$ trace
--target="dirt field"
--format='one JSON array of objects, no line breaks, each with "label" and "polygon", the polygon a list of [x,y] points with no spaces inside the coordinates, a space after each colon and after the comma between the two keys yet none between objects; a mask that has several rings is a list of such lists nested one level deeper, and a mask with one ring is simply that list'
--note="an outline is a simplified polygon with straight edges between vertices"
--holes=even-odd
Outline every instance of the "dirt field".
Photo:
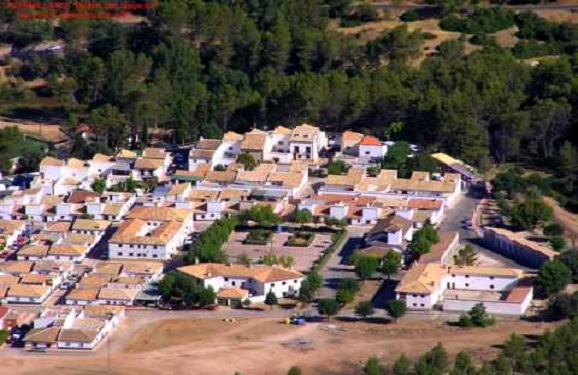
[{"label": "dirt field", "polygon": [[[500,323],[495,327],[478,330],[465,330],[443,327],[437,322],[417,322],[401,321],[396,324],[336,323],[339,329],[322,330],[318,324],[309,324],[301,327],[284,325],[273,319],[247,319],[232,324],[213,319],[164,319],[144,327],[136,333],[123,349],[111,355],[112,374],[232,374],[236,371],[246,374],[284,374],[291,365],[299,365],[306,374],[352,373],[361,361],[371,355],[377,355],[389,364],[402,353],[415,357],[441,341],[451,354],[463,349],[471,350],[476,357],[488,358],[495,350],[491,346],[503,342],[510,333],[536,334],[541,332],[548,326],[521,322]],[[72,354],[55,356],[40,354],[17,358],[3,357],[3,369],[12,374],[35,374],[40,369],[60,374],[91,374],[106,373],[107,366],[106,351],[96,358],[80,357]]]},{"label": "dirt field", "polygon": [[[578,13],[573,12],[566,10],[540,10],[534,12],[539,15],[539,16],[553,22],[563,22],[578,23]],[[555,3],[560,4],[564,3],[569,4],[576,4],[575,0],[569,0],[565,2],[561,0],[559,0]]]},{"label": "dirt field", "polygon": [[46,141],[51,142],[57,143],[68,139],[66,135],[60,130],[59,126],[55,125],[50,125],[34,123],[20,123],[12,122],[0,121],[0,128],[3,128],[13,126],[17,126],[23,133],[31,136],[37,139]]}]

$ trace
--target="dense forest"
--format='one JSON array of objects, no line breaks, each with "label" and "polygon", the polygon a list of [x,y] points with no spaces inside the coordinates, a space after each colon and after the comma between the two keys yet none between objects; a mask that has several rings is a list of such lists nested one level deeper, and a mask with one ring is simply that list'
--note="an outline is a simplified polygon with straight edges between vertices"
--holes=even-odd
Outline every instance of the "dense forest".
[{"label": "dense forest", "polygon": [[[466,56],[464,52],[465,37],[444,42],[418,66],[412,63],[422,52],[422,45],[431,35],[400,25],[367,42],[354,35],[344,35],[330,27],[333,18],[351,14],[350,0],[253,0],[237,1],[167,0],[146,14],[146,23],[126,25],[109,20],[61,19],[57,28],[47,20],[22,20],[5,10],[0,16],[8,25],[0,39],[20,48],[42,40],[59,39],[66,41],[65,57],[34,57],[9,66],[8,72],[20,78],[15,84],[0,86],[0,99],[16,101],[29,99],[31,94],[22,86],[22,80],[45,78],[49,83],[35,95],[57,97],[62,109],[61,116],[70,127],[84,121],[96,127],[100,140],[112,149],[126,143],[127,135],[138,134],[144,140],[153,128],[169,129],[174,143],[193,141],[201,135],[215,137],[225,130],[245,131],[253,127],[270,128],[277,124],[294,125],[306,121],[328,130],[350,129],[418,143],[428,150],[443,150],[483,169],[492,163],[517,162],[549,167],[558,165],[562,150],[575,159],[578,140],[576,106],[578,95],[578,58],[573,48],[578,39],[578,27],[571,24],[556,25],[530,13],[511,14],[506,10],[478,11],[469,17],[444,7],[442,27],[472,33],[485,47]],[[487,33],[515,24],[519,27],[520,43],[513,49],[498,47]],[[533,67],[518,58],[543,55],[547,47],[560,57]]]}]

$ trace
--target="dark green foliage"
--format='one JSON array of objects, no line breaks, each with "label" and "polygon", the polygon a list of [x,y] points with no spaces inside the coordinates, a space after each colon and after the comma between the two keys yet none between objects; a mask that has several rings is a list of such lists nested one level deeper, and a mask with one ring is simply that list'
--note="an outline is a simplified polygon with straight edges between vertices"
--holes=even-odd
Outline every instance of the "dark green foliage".
[{"label": "dark green foliage", "polygon": [[396,323],[399,318],[400,318],[404,316],[406,312],[406,305],[405,301],[401,300],[391,300],[386,303],[386,304],[385,308],[389,316],[393,318]]},{"label": "dark green foliage", "polygon": [[398,252],[391,250],[385,255],[381,261],[380,271],[389,279],[393,275],[397,273],[400,269],[402,264],[402,255]]},{"label": "dark green foliage", "polygon": [[242,164],[245,170],[250,171],[254,170],[257,166],[257,163],[255,159],[251,154],[247,153],[243,153],[238,156],[236,162]]},{"label": "dark green foliage", "polygon": [[422,16],[420,15],[419,11],[414,9],[410,9],[405,12],[400,16],[400,20],[404,22],[412,22],[422,20]]},{"label": "dark green foliage", "polygon": [[437,231],[427,219],[422,228],[414,233],[411,241],[408,246],[408,250],[410,251],[413,256],[418,258],[422,255],[427,254],[430,250],[431,246],[439,241],[439,237]]},{"label": "dark green foliage", "polygon": [[287,374],[288,375],[302,375],[302,371],[299,367],[295,366],[292,366],[289,370]]},{"label": "dark green foliage", "polygon": [[485,47],[496,47],[497,45],[495,38],[493,36],[485,34],[474,34],[468,41],[472,44],[477,45]]},{"label": "dark green foliage", "polygon": [[492,325],[495,323],[495,319],[490,315],[486,313],[485,307],[482,303],[478,303],[467,313],[460,316],[458,323],[461,327],[487,327]]},{"label": "dark green foliage", "polygon": [[159,289],[164,299],[182,303],[188,307],[204,307],[214,304],[216,300],[216,292],[211,288],[206,288],[192,277],[176,271],[172,271],[165,275],[165,277],[159,282]]},{"label": "dark green foliage", "polygon": [[555,259],[555,260],[546,262],[541,267],[538,274],[538,284],[540,292],[547,296],[552,295],[564,289],[568,283],[570,283],[572,279],[572,272],[562,261]]},{"label": "dark green foliage", "polygon": [[553,217],[553,213],[552,208],[547,205],[540,199],[525,199],[523,202],[515,202],[509,215],[513,224],[525,229],[531,229],[535,227],[540,223],[550,221]]},{"label": "dark green foliage", "polygon": [[512,50],[513,54],[518,58],[522,59],[526,59],[547,56],[554,56],[560,54],[562,50],[562,46],[558,43],[554,42],[542,42],[534,40],[519,40],[514,46]]},{"label": "dark green foliage", "polygon": [[544,235],[551,236],[558,236],[563,235],[564,231],[563,227],[559,224],[555,222],[549,224],[544,227],[543,231]]},{"label": "dark green foliage", "polygon": [[270,306],[271,310],[273,306],[278,304],[278,300],[276,294],[271,291],[269,291],[266,295],[264,303],[269,306]]},{"label": "dark green foliage", "polygon": [[340,304],[344,305],[353,301],[356,293],[360,290],[360,286],[358,281],[354,279],[343,279],[340,283],[336,295],[336,299]]},{"label": "dark green foliage", "polygon": [[554,236],[552,237],[551,237],[549,242],[552,247],[552,249],[558,252],[562,251],[567,246],[567,242],[565,238],[562,236]]},{"label": "dark green foliage", "polygon": [[572,278],[573,282],[578,282],[578,250],[574,249],[567,251],[563,252],[557,259],[564,264],[572,273]]},{"label": "dark green foliage", "polygon": [[96,178],[91,187],[95,192],[100,193],[104,192],[106,188],[106,180],[101,178]]},{"label": "dark green foliage", "polygon": [[341,27],[352,27],[360,25],[364,23],[375,21],[379,19],[379,14],[376,8],[369,3],[363,3],[359,5],[349,14],[342,16],[341,21]]},{"label": "dark green foliage", "polygon": [[382,375],[384,371],[383,366],[380,361],[378,357],[372,356],[374,357],[369,357],[366,361],[363,368],[363,375]]},{"label": "dark green foliage", "polygon": [[551,317],[559,320],[568,318],[573,319],[578,316],[578,293],[571,294],[560,293],[555,296],[555,298],[551,300],[549,308],[549,312]]},{"label": "dark green foliage", "polygon": [[357,276],[363,280],[369,279],[378,271],[379,267],[379,260],[377,257],[369,255],[357,255],[354,259],[355,272]]},{"label": "dark green foliage", "polygon": [[478,256],[476,250],[472,246],[468,244],[463,248],[458,251],[458,254],[454,255],[454,263],[459,266],[471,266],[475,265]]},{"label": "dark green foliage", "polygon": [[328,171],[329,176],[330,175],[341,175],[347,173],[348,167],[344,160],[338,159],[333,161],[326,166]]},{"label": "dark green foliage", "polygon": [[476,10],[474,14],[470,17],[464,17],[464,18],[452,15],[442,19],[440,26],[442,30],[473,34],[480,34],[493,33],[514,26],[514,13],[509,10],[505,10],[498,8],[481,8]]},{"label": "dark green foliage", "polygon": [[578,34],[578,29],[577,25],[568,23],[557,23],[548,21],[545,19],[532,12],[526,11],[528,12],[522,12],[516,15],[515,20],[519,29],[517,36],[522,39],[533,39],[545,42],[569,42],[576,41]]},{"label": "dark green foliage", "polygon": [[309,210],[305,209],[299,209],[301,210],[296,210],[294,214],[293,219],[294,222],[302,225],[302,226],[307,223],[309,223],[313,221],[313,216],[311,212]]},{"label": "dark green foliage", "polygon": [[273,210],[270,205],[255,205],[248,210],[244,211],[239,215],[239,219],[242,223],[253,222],[261,226],[270,226],[278,224],[282,222],[282,220]]},{"label": "dark green foliage", "polygon": [[329,319],[333,316],[334,316],[339,312],[341,308],[341,304],[337,301],[334,299],[322,299],[318,301],[318,310],[319,314],[325,316]]},{"label": "dark green foliage", "polygon": [[370,301],[360,301],[355,307],[354,311],[356,315],[357,315],[365,319],[369,316],[373,315],[375,313],[372,302]]},{"label": "dark green foliage", "polygon": [[226,256],[222,248],[223,245],[228,239],[237,224],[237,219],[233,217],[216,220],[216,221],[202,233],[197,241],[194,245],[193,250],[188,252],[186,256],[186,262],[189,264],[195,263],[197,259],[201,262],[206,263],[211,262],[222,263],[226,260]]}]

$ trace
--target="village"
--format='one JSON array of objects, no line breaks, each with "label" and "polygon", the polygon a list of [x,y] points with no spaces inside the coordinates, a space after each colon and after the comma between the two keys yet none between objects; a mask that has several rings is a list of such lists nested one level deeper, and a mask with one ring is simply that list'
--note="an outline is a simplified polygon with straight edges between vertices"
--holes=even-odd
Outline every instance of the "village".
[{"label": "village", "polygon": [[[168,273],[185,275],[216,294],[203,307],[218,311],[270,304],[271,293],[276,300],[297,300],[309,272],[319,272],[326,280],[319,297],[333,297],[340,278],[356,277],[347,261],[354,256],[373,257],[379,261],[395,252],[400,272],[392,298],[403,302],[408,311],[465,313],[481,303],[491,315],[520,317],[532,310],[534,270],[556,254],[548,245],[500,227],[482,226],[478,216],[488,189],[473,169],[443,153],[431,155],[438,163],[437,172],[413,171],[403,178],[397,170],[382,169],[380,164],[396,144],[351,131],[330,135],[311,125],[304,124],[291,129],[281,126],[269,131],[255,129],[245,134],[227,132],[222,139],[200,139],[186,154],[148,147],[140,153],[122,149],[115,155],[96,154],[91,160],[44,158],[27,186],[2,185],[0,205],[0,228],[3,241],[0,266],[0,320],[8,340],[32,351],[59,350],[93,350],[112,334],[130,310],[170,308],[158,285]],[[193,251],[207,230],[228,218],[246,217],[226,232],[222,248],[227,258],[222,262],[206,262]],[[479,238],[485,249],[473,262],[457,262],[457,256],[464,247],[463,235]],[[434,230],[438,239],[419,258],[408,249],[426,229]],[[410,144],[410,158],[419,154],[419,147]],[[258,211],[276,219],[260,222]]]}]

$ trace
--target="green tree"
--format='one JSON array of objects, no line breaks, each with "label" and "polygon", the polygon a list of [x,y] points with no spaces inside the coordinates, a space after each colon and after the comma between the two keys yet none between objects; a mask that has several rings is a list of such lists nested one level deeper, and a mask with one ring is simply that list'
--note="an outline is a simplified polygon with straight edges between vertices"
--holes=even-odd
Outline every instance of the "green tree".
[{"label": "green tree", "polygon": [[560,254],[558,259],[571,271],[572,277],[572,282],[578,282],[578,250],[572,249],[573,250],[566,251]]},{"label": "green tree", "polygon": [[394,322],[397,322],[397,320],[405,315],[406,311],[406,305],[405,301],[401,300],[391,300],[386,303],[386,304],[385,308],[389,316],[394,319]]},{"label": "green tree", "polygon": [[250,171],[254,170],[257,166],[257,162],[253,156],[251,154],[247,153],[241,153],[237,158],[236,162],[242,164],[245,170]]},{"label": "green tree", "polygon": [[471,357],[468,353],[464,351],[460,351],[457,355],[455,359],[454,366],[453,370],[450,373],[450,375],[476,375],[476,368],[473,363],[473,361]]},{"label": "green tree", "polygon": [[365,319],[369,316],[373,315],[375,313],[372,302],[370,301],[361,301],[356,305],[354,310],[356,315],[360,316],[361,318]]},{"label": "green tree", "polygon": [[289,370],[287,374],[288,375],[302,375],[302,370],[297,366],[292,366]]},{"label": "green tree", "polygon": [[382,375],[384,371],[384,369],[378,357],[372,356],[367,359],[364,365],[363,370],[363,374],[366,375]]},{"label": "green tree", "polygon": [[341,304],[337,301],[334,299],[322,299],[318,301],[318,311],[320,315],[326,316],[329,321],[333,315],[334,316],[339,313],[339,312],[341,308]]},{"label": "green tree", "polygon": [[402,354],[402,355],[398,357],[393,366],[393,374],[396,375],[408,375],[412,374],[411,367],[412,366],[411,362],[408,357],[404,354]]},{"label": "green tree", "polygon": [[566,239],[562,236],[554,236],[552,237],[551,237],[549,242],[552,247],[552,249],[558,252],[562,251],[566,247],[567,243]]},{"label": "green tree", "polygon": [[538,285],[541,292],[548,296],[555,294],[565,288],[567,284],[571,282],[572,278],[572,273],[561,260],[554,259],[556,260],[549,261],[543,264],[540,268],[538,274]]},{"label": "green tree", "polygon": [[328,174],[331,175],[342,175],[348,172],[348,167],[344,160],[338,159],[330,162],[327,166]]},{"label": "green tree", "polygon": [[303,228],[304,224],[309,223],[313,221],[313,216],[309,210],[305,209],[300,209],[295,211],[294,215],[293,220],[296,223],[301,224],[301,228]]},{"label": "green tree", "polygon": [[270,306],[270,310],[271,308],[272,310],[273,306],[278,304],[278,300],[276,294],[271,291],[269,291],[266,295],[265,301],[264,301],[266,305]]},{"label": "green tree", "polygon": [[543,231],[544,235],[549,236],[558,236],[563,235],[564,231],[564,228],[559,224],[554,222],[549,224],[544,227]]},{"label": "green tree", "polygon": [[487,327],[492,325],[495,323],[495,319],[490,315],[486,313],[486,309],[483,303],[478,303],[472,307],[468,313],[460,316],[458,324],[463,327]]},{"label": "green tree", "polygon": [[511,219],[513,224],[527,229],[532,229],[540,223],[550,221],[553,217],[553,213],[552,208],[547,205],[540,199],[527,199],[522,202],[518,202],[514,204],[511,214]]},{"label": "green tree", "polygon": [[96,178],[98,179],[95,179],[91,187],[95,192],[100,193],[104,192],[106,189],[106,180],[101,178]]},{"label": "green tree", "polygon": [[391,276],[395,274],[401,269],[402,256],[399,252],[393,251],[388,251],[382,260],[380,271],[386,276],[389,281]]},{"label": "green tree", "polygon": [[360,255],[355,258],[355,263],[354,263],[356,275],[363,280],[366,280],[370,278],[378,271],[379,267],[379,259],[373,256],[367,255]]},{"label": "green tree", "polygon": [[468,244],[463,248],[459,250],[457,255],[454,255],[454,263],[459,266],[471,266],[475,265],[478,257],[477,252],[472,246]]},{"label": "green tree", "polygon": [[261,226],[270,226],[280,224],[282,221],[281,217],[274,212],[271,206],[267,205],[255,205],[249,209],[242,212],[239,216],[239,220],[244,223],[251,221],[256,223]]},{"label": "green tree", "polygon": [[558,152],[558,169],[559,173],[563,176],[574,176],[578,170],[578,152],[574,146],[567,140],[566,140],[561,147]]}]

